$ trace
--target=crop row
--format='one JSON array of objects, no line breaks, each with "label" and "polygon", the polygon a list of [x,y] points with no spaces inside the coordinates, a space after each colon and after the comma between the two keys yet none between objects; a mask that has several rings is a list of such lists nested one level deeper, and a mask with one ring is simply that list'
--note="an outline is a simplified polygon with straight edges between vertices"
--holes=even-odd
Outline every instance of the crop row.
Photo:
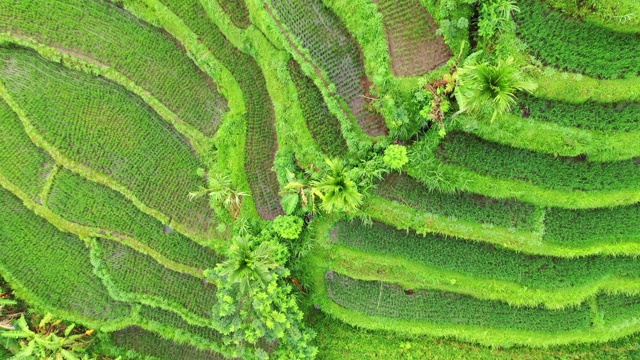
[{"label": "crop row", "polygon": [[150,257],[114,241],[97,239],[93,244],[91,257],[98,274],[109,289],[111,296],[121,301],[136,302],[173,311],[181,315],[188,322],[198,324],[208,323],[207,319],[211,318],[212,307],[216,300],[216,287],[190,275],[184,274],[169,270]]},{"label": "crop row", "polygon": [[491,224],[507,228],[513,228],[528,231],[534,231],[538,230],[539,211],[532,205],[512,200],[491,198],[480,195],[465,192],[455,193],[448,193],[437,190],[430,190],[417,180],[409,176],[400,174],[390,174],[375,188],[376,195],[407,205],[419,210],[438,215],[486,224]]},{"label": "crop row", "polygon": [[382,282],[357,280],[329,271],[325,277],[329,297],[339,305],[372,316],[395,319],[414,320],[436,324],[468,325],[486,328],[519,330],[554,333],[589,328],[593,315],[589,306],[583,305],[563,310],[552,310],[539,307],[533,308],[521,307],[516,309],[504,302],[480,300],[470,296],[431,290],[404,290],[400,287]]},{"label": "crop row", "polygon": [[23,126],[15,112],[13,112],[7,103],[0,99],[0,132],[3,138],[0,144],[0,174],[15,185],[20,188],[32,198],[36,199],[41,191],[46,180],[47,175],[52,170],[53,160],[44,152],[33,144],[26,133]]},{"label": "crop row", "polygon": [[59,48],[63,48],[83,58],[115,68],[134,82],[151,93],[183,120],[207,135],[214,135],[221,121],[222,116],[227,110],[226,99],[217,92],[216,86],[207,75],[201,72],[173,40],[161,31],[138,20],[126,12],[107,2],[72,0],[57,1],[44,7],[40,1],[21,1],[18,5],[11,1],[2,0],[0,4],[0,31],[8,31],[22,36],[35,38],[40,42]]},{"label": "crop row", "polygon": [[483,140],[473,135],[459,132],[453,132],[448,134],[436,151],[437,156],[446,163],[463,166],[474,172],[499,178],[523,180],[546,188],[567,191],[621,190],[638,189],[637,174],[640,165],[633,159],[606,163],[586,161],[586,157],[582,156],[574,157],[557,157],[527,150],[519,149]]},{"label": "crop row", "polygon": [[67,219],[76,223],[112,231],[118,234],[131,236],[137,241],[160,253],[172,261],[202,269],[213,267],[221,258],[211,249],[200,245],[170,228],[164,226],[157,220],[143,213],[122,195],[117,192],[99,184],[91,182],[68,171],[61,171],[56,174],[50,193],[47,204],[54,212]]},{"label": "crop row", "polygon": [[212,52],[217,59],[231,72],[237,81],[243,93],[247,109],[247,123],[245,153],[245,169],[255,203],[261,216],[266,219],[272,219],[281,213],[279,202],[279,187],[275,173],[271,170],[277,148],[277,137],[275,127],[275,116],[262,70],[253,58],[235,48],[213,23],[208,20],[204,9],[200,4],[195,5],[190,2],[181,0],[163,0],[164,4],[179,17],[184,21],[187,26],[191,29]]},{"label": "crop row", "polygon": [[578,104],[535,97],[530,95],[523,95],[519,97],[519,105],[522,111],[522,116],[552,123],[556,123],[563,126],[575,127],[583,129],[613,132],[626,132],[640,129],[640,102],[601,103],[590,101]]},{"label": "crop row", "polygon": [[463,339],[479,341],[484,344],[509,345],[520,343],[536,346],[559,344],[608,341],[629,334],[637,329],[640,298],[622,295],[598,295],[577,307],[560,310],[553,310],[536,307],[525,307],[515,308],[498,301],[487,301],[453,293],[437,291],[404,289],[384,282],[359,280],[340,275],[329,270],[324,277],[331,303],[324,304],[327,310],[345,321],[371,328],[392,330],[405,333],[440,335],[453,335]]},{"label": "crop row", "polygon": [[0,249],[0,273],[21,296],[32,305],[48,311],[66,314],[73,320],[100,327],[109,322],[116,321],[129,316],[131,309],[129,305],[113,300],[99,278],[94,274],[89,258],[89,250],[79,238],[67,233],[63,233],[45,220],[37,216],[24,206],[20,200],[4,189],[0,187]]},{"label": "crop row", "polygon": [[418,0],[377,0],[378,5],[387,33],[394,71],[397,76],[415,76],[424,74],[445,63],[453,55],[445,44],[442,36],[436,35],[437,25],[435,21]]},{"label": "crop row", "polygon": [[546,242],[563,245],[584,246],[608,242],[613,244],[625,241],[640,242],[640,226],[637,225],[640,218],[640,204],[608,208],[576,210],[553,208],[548,209],[545,216],[545,233],[542,239]]},{"label": "crop row", "polygon": [[417,264],[446,273],[457,273],[473,278],[511,282],[526,288],[550,291],[570,290],[593,285],[609,279],[618,278],[640,279],[639,261],[633,257],[619,256],[589,256],[578,258],[572,258],[532,255],[481,242],[470,241],[463,239],[434,234],[419,235],[412,231],[398,230],[388,225],[376,222],[371,226],[357,225],[339,222],[330,233],[333,242],[364,252],[411,261]]},{"label": "crop row", "polygon": [[551,10],[544,2],[537,0],[521,0],[517,3],[521,11],[515,18],[518,25],[519,35],[529,47],[530,51],[541,60],[546,63],[564,70],[578,72],[591,76],[603,78],[616,78],[636,76],[640,75],[640,44],[637,34],[626,34],[595,26],[585,22],[569,18],[556,11]]},{"label": "crop row", "polygon": [[171,217],[175,220],[192,228],[207,229],[210,225],[214,215],[206,199],[195,202],[188,202],[187,194],[204,184],[204,180],[196,175],[196,169],[203,166],[184,139],[141,100],[113,83],[47,61],[27,50],[0,49],[0,76],[9,94],[23,111],[29,114],[28,120],[48,143],[67,157],[111,177],[145,203]]},{"label": "crop row", "polygon": [[251,25],[251,21],[249,17],[249,13],[246,5],[244,0],[217,0],[223,10],[229,15],[234,25],[240,28],[245,29]]},{"label": "crop row", "polygon": [[225,359],[225,357],[217,353],[210,351],[201,350],[187,344],[183,344],[168,340],[153,332],[137,326],[133,326],[111,333],[111,338],[116,346],[126,349],[130,349],[147,356],[153,356],[153,359],[170,360],[191,360],[195,359],[208,360],[218,360]]},{"label": "crop row", "polygon": [[302,46],[309,51],[311,58],[327,75],[330,81],[336,86],[338,94],[345,100],[363,131],[367,134],[373,136],[384,135],[386,131],[386,126],[382,117],[368,110],[364,96],[368,95],[368,86],[361,51],[357,42],[351,35],[341,19],[323,4],[321,0],[309,0],[293,2],[284,0],[272,0],[273,6],[288,29]]},{"label": "crop row", "polygon": [[322,151],[331,156],[340,156],[345,154],[348,150],[346,142],[342,135],[340,121],[332,114],[331,114],[325,103],[321,93],[312,80],[303,73],[299,65],[295,60],[291,59],[287,65],[293,81],[297,89],[299,102],[308,127],[314,139]]}]

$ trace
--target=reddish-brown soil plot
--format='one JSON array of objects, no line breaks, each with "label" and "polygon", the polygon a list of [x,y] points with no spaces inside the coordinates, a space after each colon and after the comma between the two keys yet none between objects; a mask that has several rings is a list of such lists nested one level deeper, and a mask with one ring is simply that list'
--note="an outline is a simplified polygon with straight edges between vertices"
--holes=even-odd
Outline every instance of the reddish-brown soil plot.
[{"label": "reddish-brown soil plot", "polygon": [[375,0],[382,15],[388,39],[394,73],[398,76],[408,77],[422,75],[444,64],[452,55],[442,36],[436,35],[437,25],[435,21],[418,0]]}]

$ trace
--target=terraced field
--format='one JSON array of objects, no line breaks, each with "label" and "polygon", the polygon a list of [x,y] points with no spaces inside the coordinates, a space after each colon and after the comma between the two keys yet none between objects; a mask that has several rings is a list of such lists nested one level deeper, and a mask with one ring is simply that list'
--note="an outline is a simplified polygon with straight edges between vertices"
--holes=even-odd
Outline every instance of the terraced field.
[{"label": "terraced field", "polygon": [[[91,350],[124,359],[270,359],[274,358],[365,359],[634,359],[640,357],[640,140],[640,40],[634,15],[618,14],[636,8],[622,0],[618,7],[587,8],[555,1],[517,0],[518,11],[497,11],[488,1],[372,0],[114,0],[0,0],[0,249],[0,284],[32,309],[100,332]],[[464,88],[464,73],[474,66],[504,64],[507,57],[518,64],[513,72],[534,85],[530,92],[515,91],[513,109],[492,119],[489,105],[475,112],[462,110],[454,88]],[[302,311],[293,326],[288,322],[296,304]],[[0,358],[16,350],[0,343]]]}]

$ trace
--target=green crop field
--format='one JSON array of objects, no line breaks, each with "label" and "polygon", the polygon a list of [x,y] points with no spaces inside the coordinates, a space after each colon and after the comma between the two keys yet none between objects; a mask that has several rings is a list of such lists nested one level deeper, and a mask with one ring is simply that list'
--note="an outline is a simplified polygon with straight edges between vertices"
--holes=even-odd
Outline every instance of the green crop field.
[{"label": "green crop field", "polygon": [[0,359],[174,360],[227,359],[472,359],[640,359],[640,6],[629,0],[0,0]]}]

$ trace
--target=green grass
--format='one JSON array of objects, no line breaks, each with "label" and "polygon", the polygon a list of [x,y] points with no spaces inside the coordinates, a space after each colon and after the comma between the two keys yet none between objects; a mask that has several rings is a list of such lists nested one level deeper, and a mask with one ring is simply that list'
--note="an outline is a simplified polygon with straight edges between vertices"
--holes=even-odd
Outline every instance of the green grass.
[{"label": "green grass", "polygon": [[247,120],[245,154],[245,169],[252,192],[252,197],[261,216],[266,219],[272,219],[281,213],[278,194],[279,190],[276,174],[271,170],[277,148],[277,137],[275,129],[275,116],[272,103],[267,90],[264,75],[260,67],[252,57],[240,51],[232,45],[220,31],[216,25],[207,19],[205,9],[200,5],[195,5],[189,2],[181,0],[163,0],[162,2],[189,27],[214,54],[217,59],[232,73],[241,88],[247,108]]},{"label": "green grass", "polygon": [[90,182],[68,171],[61,171],[56,174],[47,203],[52,210],[64,218],[79,224],[95,227],[114,232],[118,234],[131,236],[137,241],[147,246],[173,261],[198,268],[202,270],[213,266],[220,261],[220,257],[211,249],[200,245],[175,231],[162,225],[159,221],[143,213],[122,195],[113,190],[99,184]]},{"label": "green grass", "polygon": [[636,34],[630,34],[620,33],[567,17],[556,11],[550,9],[544,2],[537,0],[521,0],[517,3],[521,11],[515,16],[520,36],[528,46],[533,55],[537,56],[543,62],[563,70],[578,72],[591,76],[602,78],[619,78],[636,76],[640,75],[640,43]]},{"label": "green grass", "polygon": [[306,123],[315,141],[323,152],[328,155],[335,157],[345,155],[348,150],[346,142],[342,134],[339,120],[331,113],[325,104],[321,93],[311,79],[304,74],[298,63],[291,59],[287,65],[298,92],[298,97]]},{"label": "green grass", "polygon": [[66,157],[110,177],[129,190],[145,204],[169,216],[174,220],[198,231],[209,228],[212,224],[213,213],[206,199],[190,202],[187,194],[205,183],[196,173],[197,168],[204,166],[183,138],[137,97],[108,81],[49,62],[30,51],[17,49],[0,49],[0,75],[9,95],[28,116],[28,120],[45,140]]},{"label": "green grass", "polygon": [[28,137],[20,120],[5,101],[0,100],[0,132],[2,135],[2,142],[0,142],[0,174],[35,200],[42,190],[48,175],[51,172],[54,161],[48,155],[34,145]]},{"label": "green grass", "polygon": [[616,243],[627,241],[640,242],[640,227],[638,227],[638,219],[640,219],[640,205],[596,209],[576,210],[553,208],[547,210],[545,218],[545,228],[544,241],[557,244],[583,246],[607,242]]},{"label": "green grass", "polygon": [[554,333],[589,329],[592,318],[591,310],[587,305],[561,310],[552,310],[540,308],[514,308],[503,302],[480,300],[469,296],[430,290],[414,290],[407,294],[402,288],[378,281],[366,281],[353,279],[330,271],[325,277],[329,296],[338,305],[373,317],[419,321],[435,324],[464,325],[485,328]]},{"label": "green grass", "polygon": [[376,195],[410,206],[415,209],[437,215],[480,223],[528,231],[534,231],[538,230],[540,214],[535,206],[513,200],[499,199],[490,198],[465,192],[457,193],[448,193],[435,190],[430,190],[416,179],[406,175],[390,174],[377,187],[375,191]]},{"label": "green grass", "polygon": [[142,306],[139,313],[141,319],[140,323],[146,327],[158,329],[161,334],[168,338],[181,339],[201,348],[214,347],[221,347],[221,341],[222,335],[210,327],[190,324],[186,322],[178,315],[172,312],[157,308],[146,306]]},{"label": "green grass", "polygon": [[102,240],[95,240],[93,247],[91,257],[97,273],[109,289],[111,295],[121,301],[136,302],[178,313],[188,322],[196,324],[207,324],[211,316],[212,306],[216,301],[216,287],[212,284],[208,284],[201,279],[167,269],[150,257],[114,241]]},{"label": "green grass", "polygon": [[37,216],[24,206],[20,200],[4,189],[0,187],[0,249],[0,273],[8,282],[15,291],[16,295],[42,311],[48,311],[64,318],[97,328],[101,328],[111,323],[120,321],[129,316],[131,309],[129,305],[115,300],[109,296],[106,288],[93,272],[89,257],[89,250],[81,239],[73,235],[62,232],[44,219]]},{"label": "green grass", "polygon": [[545,188],[564,191],[631,190],[638,188],[637,179],[638,164],[633,160],[628,160],[604,163],[586,161],[586,157],[556,157],[549,155],[511,147],[483,140],[473,135],[457,132],[452,132],[447,135],[436,152],[438,157],[446,163],[462,166],[477,173],[503,179],[522,180]]},{"label": "green grass", "polygon": [[221,122],[223,114],[227,111],[226,100],[217,91],[216,86],[207,75],[200,71],[176,43],[158,29],[139,21],[128,13],[105,1],[64,0],[53,2],[43,6],[41,1],[32,0],[16,3],[10,0],[1,0],[0,5],[0,31],[7,31],[25,37],[31,37],[44,44],[63,49],[73,55],[89,59],[93,62],[113,67],[137,84],[151,93],[184,121],[208,135],[213,135]]}]

